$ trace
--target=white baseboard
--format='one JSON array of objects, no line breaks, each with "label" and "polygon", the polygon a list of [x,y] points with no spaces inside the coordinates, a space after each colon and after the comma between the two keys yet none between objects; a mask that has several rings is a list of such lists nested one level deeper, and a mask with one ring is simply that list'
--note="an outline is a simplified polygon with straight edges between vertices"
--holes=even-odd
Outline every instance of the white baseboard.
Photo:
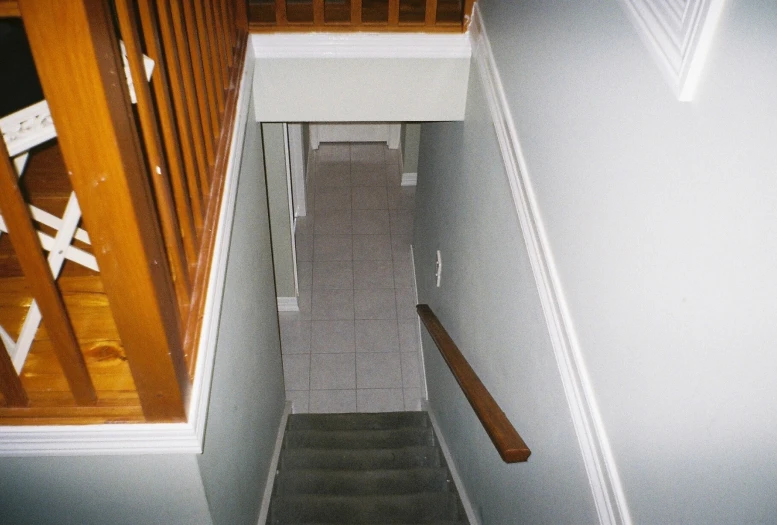
[{"label": "white baseboard", "polygon": [[435,433],[452,478],[458,492],[463,507],[470,525],[481,525],[480,520],[475,511],[471,501],[469,498],[457,469],[449,448],[441,431],[434,413],[431,409],[426,399],[422,403],[422,409],[427,411]]},{"label": "white baseboard", "polygon": [[560,375],[600,523],[604,525],[628,525],[632,523],[619,474],[571,320],[564,293],[536,199],[517,131],[479,8],[476,3],[469,32],[473,42],[473,57],[486,97],[513,199],[529,258]]},{"label": "white baseboard", "polygon": [[277,473],[279,460],[282,448],[288,417],[292,410],[292,401],[286,401],[284,410],[277,435],[273,454],[269,468],[259,516],[257,525],[265,525],[267,521],[274,485],[275,478]]},{"label": "white baseboard", "polygon": [[417,186],[417,173],[413,172],[414,173],[402,173],[401,186]]},{"label": "white baseboard", "polygon": [[279,312],[299,312],[300,310],[298,301],[298,297],[277,297],[277,304]]}]

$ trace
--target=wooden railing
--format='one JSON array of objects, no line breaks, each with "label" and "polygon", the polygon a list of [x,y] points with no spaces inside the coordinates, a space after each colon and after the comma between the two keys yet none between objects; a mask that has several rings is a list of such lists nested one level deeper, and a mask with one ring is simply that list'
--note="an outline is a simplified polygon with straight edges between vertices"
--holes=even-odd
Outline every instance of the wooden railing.
[{"label": "wooden railing", "polygon": [[527,460],[531,452],[511,423],[462,354],[439,320],[428,305],[420,304],[417,308],[418,315],[438,348],[477,416],[501,457],[506,463],[523,462]]},{"label": "wooden railing", "polygon": [[342,31],[393,32],[466,32],[475,0],[249,0],[249,18],[251,31],[258,32]]},{"label": "wooden railing", "polygon": [[[193,378],[215,239],[216,223],[221,202],[248,32],[245,0],[172,1],[134,0],[21,0],[0,2],[0,16],[22,16],[38,75],[56,130],[57,140],[89,235],[100,278],[118,334],[145,421],[184,421]],[[27,394],[25,375],[0,346],[0,393],[8,409],[0,409],[0,424],[8,424],[11,416],[26,423],[73,423],[109,420],[111,412],[93,378],[77,335],[83,328],[74,324],[46,257],[4,142],[0,139],[0,209],[26,281],[41,312],[43,322],[75,402],[62,405]],[[132,83],[125,78],[120,40],[123,46]],[[148,82],[143,54],[154,62]]]}]

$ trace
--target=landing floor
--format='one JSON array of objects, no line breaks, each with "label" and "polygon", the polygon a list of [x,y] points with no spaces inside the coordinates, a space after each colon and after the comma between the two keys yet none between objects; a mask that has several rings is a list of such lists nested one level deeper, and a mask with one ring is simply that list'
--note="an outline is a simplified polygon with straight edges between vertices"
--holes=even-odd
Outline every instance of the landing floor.
[{"label": "landing floor", "polygon": [[281,313],[281,334],[287,399],[294,401],[294,412],[365,412],[419,410],[422,395],[419,359],[419,327],[415,310],[415,296],[411,252],[415,187],[402,187],[398,151],[386,149],[385,144],[322,144],[311,158],[314,167],[308,185],[308,216],[297,220],[297,251],[300,291],[300,313]]}]

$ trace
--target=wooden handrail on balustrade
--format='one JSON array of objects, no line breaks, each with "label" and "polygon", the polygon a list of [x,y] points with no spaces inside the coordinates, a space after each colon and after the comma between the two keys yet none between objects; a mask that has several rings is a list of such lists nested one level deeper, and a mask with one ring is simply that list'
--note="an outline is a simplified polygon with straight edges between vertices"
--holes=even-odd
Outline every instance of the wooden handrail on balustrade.
[{"label": "wooden handrail on balustrade", "polygon": [[307,32],[311,31],[344,32],[465,32],[470,22],[474,0],[248,0],[249,25],[252,32]]},{"label": "wooden handrail on balustrade", "polygon": [[418,304],[417,311],[419,316],[439,350],[492,442],[503,460],[508,463],[525,462],[532,453],[502,410],[478,377],[430,307],[425,304]]}]

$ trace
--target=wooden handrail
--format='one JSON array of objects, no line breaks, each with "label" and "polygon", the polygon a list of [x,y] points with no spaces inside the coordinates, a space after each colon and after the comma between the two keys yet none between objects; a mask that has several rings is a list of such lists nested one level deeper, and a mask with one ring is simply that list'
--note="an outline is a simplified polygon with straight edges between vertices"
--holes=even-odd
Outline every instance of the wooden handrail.
[{"label": "wooden handrail", "polygon": [[477,416],[501,457],[506,463],[526,462],[531,452],[502,410],[478,377],[430,307],[425,304],[419,304],[416,308],[419,316],[435,343]]}]

